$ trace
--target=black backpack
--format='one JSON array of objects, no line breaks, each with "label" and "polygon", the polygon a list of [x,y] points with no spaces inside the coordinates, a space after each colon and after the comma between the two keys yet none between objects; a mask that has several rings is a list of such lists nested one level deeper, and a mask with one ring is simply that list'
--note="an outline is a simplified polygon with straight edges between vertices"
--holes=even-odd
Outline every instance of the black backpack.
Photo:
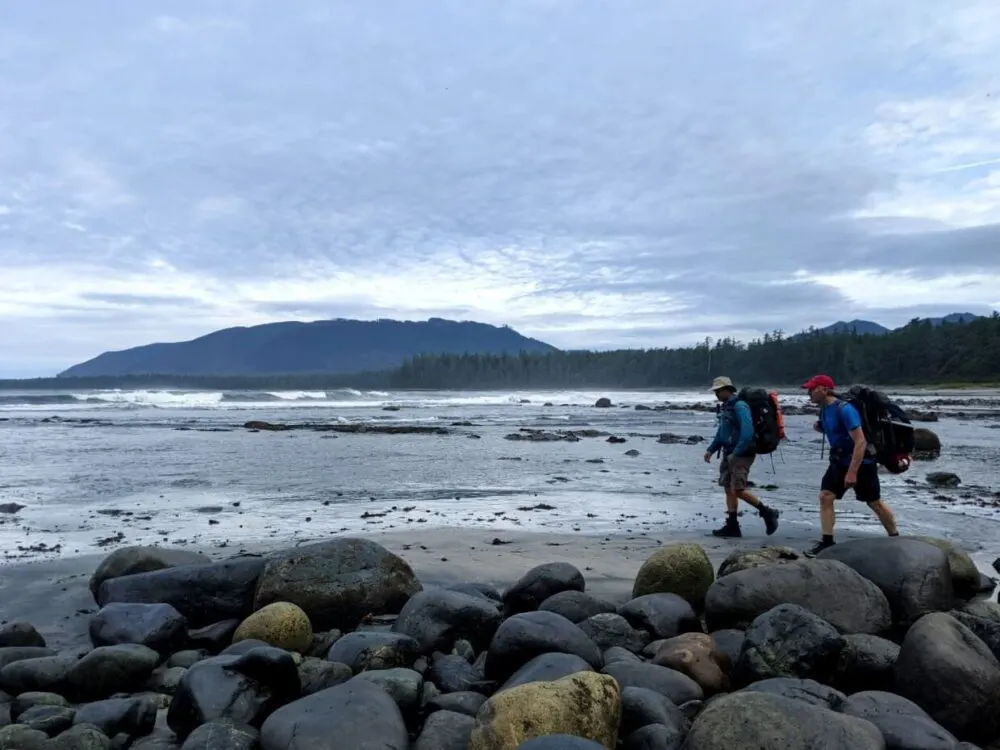
[{"label": "black backpack", "polygon": [[769,454],[775,451],[784,437],[783,419],[776,395],[760,387],[751,387],[747,386],[739,390],[737,398],[747,403],[750,409],[754,432],[755,453],[763,455]]},{"label": "black backpack", "polygon": [[854,407],[860,416],[863,432],[868,445],[868,451],[878,463],[894,474],[901,474],[908,470],[915,444],[914,429],[906,412],[883,393],[873,388],[862,385],[853,385],[845,394],[841,394],[840,398]]}]

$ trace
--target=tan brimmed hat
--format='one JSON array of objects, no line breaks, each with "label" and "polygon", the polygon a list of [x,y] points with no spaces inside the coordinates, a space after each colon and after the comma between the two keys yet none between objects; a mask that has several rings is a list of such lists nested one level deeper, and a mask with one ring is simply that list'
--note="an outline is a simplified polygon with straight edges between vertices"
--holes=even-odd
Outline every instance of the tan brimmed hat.
[{"label": "tan brimmed hat", "polygon": [[725,387],[736,389],[732,381],[729,377],[721,376],[715,378],[709,391],[715,392]]}]

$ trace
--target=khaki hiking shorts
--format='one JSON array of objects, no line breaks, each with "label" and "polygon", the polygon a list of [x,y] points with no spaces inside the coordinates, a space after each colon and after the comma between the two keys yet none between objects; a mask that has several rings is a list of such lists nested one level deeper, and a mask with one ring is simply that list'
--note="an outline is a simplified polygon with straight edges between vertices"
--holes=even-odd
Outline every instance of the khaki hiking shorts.
[{"label": "khaki hiking shorts", "polygon": [[747,489],[750,469],[755,460],[755,456],[746,456],[738,457],[730,455],[723,457],[720,463],[720,474],[718,484],[723,487],[737,492]]}]

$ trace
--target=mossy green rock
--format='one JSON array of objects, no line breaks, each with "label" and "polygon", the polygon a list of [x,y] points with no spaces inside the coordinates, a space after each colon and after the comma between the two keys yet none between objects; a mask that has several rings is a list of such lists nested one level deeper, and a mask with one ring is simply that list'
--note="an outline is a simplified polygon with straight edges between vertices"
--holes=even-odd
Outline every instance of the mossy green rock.
[{"label": "mossy green rock", "polygon": [[312,645],[313,633],[309,617],[299,606],[288,602],[275,602],[262,608],[244,620],[234,633],[233,642],[248,640],[259,640],[272,646],[299,653],[307,651]]},{"label": "mossy green rock", "polygon": [[708,589],[715,580],[714,569],[705,550],[699,544],[687,542],[667,545],[656,551],[647,559],[638,572],[633,587],[632,598],[655,593],[673,593],[683,598],[696,607],[700,606]]},{"label": "mossy green rock", "polygon": [[964,598],[973,596],[979,588],[981,576],[977,567],[969,555],[947,540],[926,536],[913,536],[913,538],[935,546],[946,554],[950,566],[955,594]]}]

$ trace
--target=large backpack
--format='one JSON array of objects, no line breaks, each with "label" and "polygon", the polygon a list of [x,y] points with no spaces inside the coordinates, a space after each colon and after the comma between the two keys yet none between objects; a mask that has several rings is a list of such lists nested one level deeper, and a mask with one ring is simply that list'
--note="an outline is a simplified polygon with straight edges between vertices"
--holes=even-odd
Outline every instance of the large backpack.
[{"label": "large backpack", "polygon": [[747,386],[739,390],[737,398],[747,403],[750,409],[754,432],[754,444],[756,453],[764,455],[774,452],[785,437],[783,416],[776,393],[770,392],[763,388]]},{"label": "large backpack", "polygon": [[862,385],[854,385],[844,394],[839,394],[842,401],[849,403],[857,410],[861,420],[863,433],[868,444],[868,453],[892,474],[901,474],[908,470],[914,448],[914,429],[906,412],[883,393],[873,388]]}]

